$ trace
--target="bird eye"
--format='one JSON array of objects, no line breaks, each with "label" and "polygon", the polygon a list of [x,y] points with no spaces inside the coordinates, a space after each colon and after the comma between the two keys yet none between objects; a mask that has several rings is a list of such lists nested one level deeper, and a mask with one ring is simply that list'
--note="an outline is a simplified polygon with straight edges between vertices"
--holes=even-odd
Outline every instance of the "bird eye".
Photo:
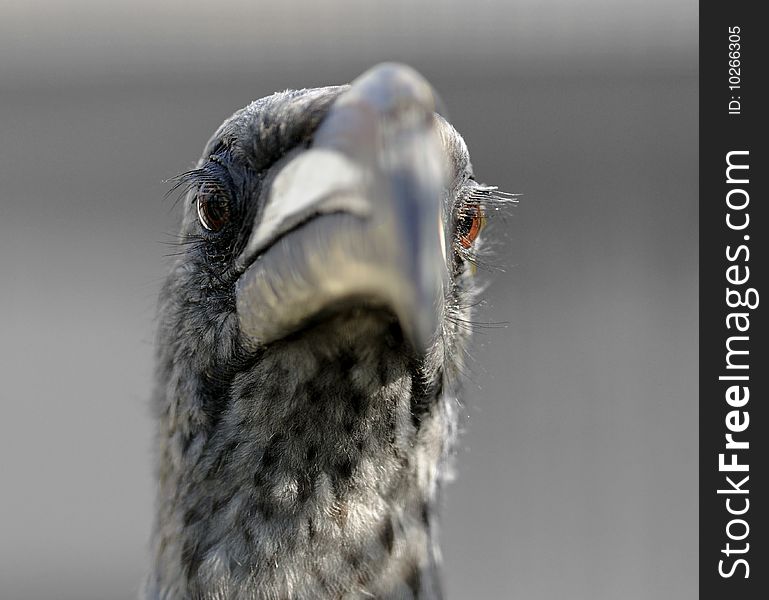
[{"label": "bird eye", "polygon": [[465,249],[469,249],[477,238],[485,223],[485,218],[483,210],[480,204],[474,203],[465,206],[459,216],[457,227],[457,235],[460,245]]},{"label": "bird eye", "polygon": [[204,183],[200,188],[198,192],[196,201],[198,218],[203,227],[208,230],[214,232],[218,232],[229,222],[231,214],[230,202],[228,197],[210,185]]}]

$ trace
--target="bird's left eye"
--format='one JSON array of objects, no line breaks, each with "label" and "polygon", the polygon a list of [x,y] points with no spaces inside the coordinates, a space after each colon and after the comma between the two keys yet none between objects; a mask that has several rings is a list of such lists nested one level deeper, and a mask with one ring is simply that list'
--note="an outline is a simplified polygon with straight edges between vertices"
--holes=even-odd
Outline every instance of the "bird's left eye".
[{"label": "bird's left eye", "polygon": [[482,206],[477,203],[472,203],[465,206],[459,216],[457,226],[457,237],[460,245],[465,249],[469,249],[477,238],[481,231],[485,223],[485,217]]},{"label": "bird's left eye", "polygon": [[203,184],[198,191],[196,200],[198,217],[200,222],[205,229],[214,232],[220,231],[229,222],[231,214],[230,202],[228,197],[215,187],[208,184]]}]

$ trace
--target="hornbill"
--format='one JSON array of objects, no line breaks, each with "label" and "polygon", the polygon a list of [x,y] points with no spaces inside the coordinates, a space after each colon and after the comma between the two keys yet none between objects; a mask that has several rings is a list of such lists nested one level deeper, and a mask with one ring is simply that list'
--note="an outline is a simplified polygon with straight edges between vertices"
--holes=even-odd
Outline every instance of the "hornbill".
[{"label": "hornbill", "polygon": [[207,144],[197,167],[176,179],[185,205],[178,252],[161,294],[154,409],[158,420],[157,511],[152,541],[152,567],[143,592],[148,600],[221,599],[441,598],[435,513],[456,429],[456,406],[461,370],[478,285],[473,277],[480,231],[487,214],[510,197],[475,181],[464,140],[439,113],[431,86],[409,66],[382,63],[345,86],[280,92],[252,103],[226,120]]}]

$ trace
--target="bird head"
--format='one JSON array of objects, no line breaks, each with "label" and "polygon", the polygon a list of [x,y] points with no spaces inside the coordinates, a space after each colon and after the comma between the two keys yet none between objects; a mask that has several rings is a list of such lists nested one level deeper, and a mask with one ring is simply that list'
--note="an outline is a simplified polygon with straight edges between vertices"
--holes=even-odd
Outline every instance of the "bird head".
[{"label": "bird head", "polygon": [[[476,183],[464,140],[436,110],[436,93],[418,73],[402,65],[384,64],[369,70],[347,86],[287,91],[254,102],[227,119],[209,141],[196,167],[177,179],[184,203],[180,248],[162,295],[156,406],[160,423],[159,508],[156,530],[156,569],[149,588],[167,594],[215,589],[244,591],[254,586],[297,591],[294,580],[310,569],[336,589],[347,587],[351,566],[329,567],[340,553],[358,552],[356,582],[373,590],[384,589],[373,571],[383,547],[394,564],[420,574],[434,562],[428,521],[453,433],[456,383],[476,293],[475,264],[484,220],[506,197],[494,188]],[[309,554],[323,558],[310,566]]]}]

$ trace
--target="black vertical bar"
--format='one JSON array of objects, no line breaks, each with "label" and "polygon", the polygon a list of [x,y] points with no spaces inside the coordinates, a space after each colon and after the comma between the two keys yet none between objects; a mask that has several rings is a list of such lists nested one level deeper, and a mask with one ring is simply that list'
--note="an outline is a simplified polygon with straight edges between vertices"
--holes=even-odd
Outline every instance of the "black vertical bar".
[{"label": "black vertical bar", "polygon": [[[759,14],[760,2],[700,2],[700,438],[700,598],[769,599],[769,539],[766,528],[767,498],[768,414],[766,343],[769,302],[767,236],[767,187],[768,171],[763,113],[769,109],[764,81],[767,76],[767,26]],[[726,447],[730,433],[734,443],[749,442],[749,448]],[[732,350],[748,350],[748,354],[734,354],[727,359],[729,337]],[[727,173],[728,161],[737,166]]]}]

